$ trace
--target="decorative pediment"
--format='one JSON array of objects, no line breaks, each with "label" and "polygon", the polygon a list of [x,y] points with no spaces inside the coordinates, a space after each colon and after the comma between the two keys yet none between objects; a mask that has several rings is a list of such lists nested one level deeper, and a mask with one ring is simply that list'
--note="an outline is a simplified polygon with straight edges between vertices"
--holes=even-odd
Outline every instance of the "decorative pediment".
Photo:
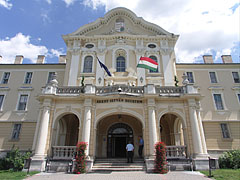
[{"label": "decorative pediment", "polygon": [[109,35],[118,34],[142,35],[156,36],[157,35],[166,35],[168,36],[173,35],[157,25],[151,23],[146,21],[142,18],[141,17],[137,17],[136,14],[129,10],[125,8],[119,7],[121,8],[117,8],[113,9],[107,13],[105,15],[103,18],[99,18],[95,21],[89,24],[83,26],[74,32],[67,35],[63,36],[64,39],[68,37],[85,36]]}]

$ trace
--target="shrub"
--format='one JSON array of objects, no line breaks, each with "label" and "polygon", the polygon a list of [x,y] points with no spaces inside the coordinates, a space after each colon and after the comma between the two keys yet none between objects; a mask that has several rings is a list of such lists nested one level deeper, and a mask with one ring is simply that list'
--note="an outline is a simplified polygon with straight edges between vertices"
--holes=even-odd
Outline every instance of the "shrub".
[{"label": "shrub", "polygon": [[218,160],[219,164],[219,167],[223,169],[236,169],[240,168],[240,150],[232,150],[230,151],[224,152],[222,156],[220,156]]},{"label": "shrub", "polygon": [[159,142],[155,144],[155,151],[156,155],[155,160],[154,172],[157,173],[164,174],[168,172],[166,165],[166,146],[163,142]]},{"label": "shrub", "polygon": [[75,158],[76,160],[76,164],[74,169],[74,173],[79,174],[85,173],[86,171],[86,156],[85,151],[87,147],[87,143],[85,142],[79,142],[77,145],[77,150]]},{"label": "shrub", "polygon": [[24,160],[30,157],[31,154],[30,151],[25,153],[20,153],[19,149],[17,147],[16,149],[13,147],[10,152],[8,152],[6,157],[0,160],[0,167],[2,170],[6,170],[11,169],[14,171],[21,171],[23,168],[24,164]]}]

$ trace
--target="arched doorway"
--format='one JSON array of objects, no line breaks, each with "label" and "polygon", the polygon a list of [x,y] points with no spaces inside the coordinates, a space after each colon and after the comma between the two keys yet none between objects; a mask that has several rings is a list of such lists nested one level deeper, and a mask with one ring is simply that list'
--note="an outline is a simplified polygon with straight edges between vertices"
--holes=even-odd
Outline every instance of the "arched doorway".
[{"label": "arched doorway", "polygon": [[143,126],[141,121],[134,117],[130,115],[124,114],[113,114],[115,115],[110,115],[103,118],[97,123],[96,130],[95,142],[96,142],[95,146],[95,150],[94,154],[96,158],[118,158],[125,157],[126,155],[126,143],[130,140],[133,144],[135,149],[134,154],[135,157],[138,157],[138,140],[137,136],[143,136],[144,138],[143,131]]},{"label": "arched doorway", "polygon": [[167,113],[162,116],[160,120],[160,127],[161,141],[165,143],[167,146],[184,145],[184,140],[182,123],[180,119],[175,115],[170,113]]},{"label": "arched doorway", "polygon": [[126,146],[129,141],[133,142],[133,131],[131,127],[124,123],[116,123],[109,128],[107,137],[107,157],[111,158],[112,157],[117,158],[126,157]]},{"label": "arched doorway", "polygon": [[78,140],[79,124],[79,120],[77,116],[73,114],[69,114],[65,115],[59,119],[58,124],[57,130],[56,139],[55,145],[62,146],[76,146]]}]

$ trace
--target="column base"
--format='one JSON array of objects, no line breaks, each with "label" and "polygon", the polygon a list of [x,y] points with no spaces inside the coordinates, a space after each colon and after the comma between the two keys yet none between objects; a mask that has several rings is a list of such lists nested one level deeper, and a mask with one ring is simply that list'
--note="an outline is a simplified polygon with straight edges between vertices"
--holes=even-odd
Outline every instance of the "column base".
[{"label": "column base", "polygon": [[45,171],[46,165],[46,161],[45,157],[41,156],[34,156],[32,159],[30,167],[30,169],[28,170],[33,171],[41,171],[39,172]]},{"label": "column base", "polygon": [[148,173],[150,173],[154,172],[154,167],[155,163],[153,158],[148,158],[150,159],[145,159],[146,171]]},{"label": "column base", "polygon": [[209,160],[207,159],[193,159],[193,166],[194,170],[198,170],[196,171],[203,170],[209,170]]}]

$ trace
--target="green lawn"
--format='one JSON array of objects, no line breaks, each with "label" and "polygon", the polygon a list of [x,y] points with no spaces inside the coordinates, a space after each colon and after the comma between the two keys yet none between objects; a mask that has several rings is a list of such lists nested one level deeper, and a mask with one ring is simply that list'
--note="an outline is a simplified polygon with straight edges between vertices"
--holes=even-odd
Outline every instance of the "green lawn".
[{"label": "green lawn", "polygon": [[[5,170],[6,171],[1,170],[0,173],[0,179],[3,180],[21,180],[28,176],[26,172],[22,172],[22,171],[17,172]],[[39,173],[40,172],[38,172],[32,171],[34,172],[29,172],[29,176]]]},{"label": "green lawn", "polygon": [[[237,170],[231,169],[215,169],[217,170],[212,170],[212,173],[213,177],[211,178],[218,180],[239,180],[240,178],[240,169],[235,169]],[[202,173],[206,175],[207,176],[209,175],[209,171],[199,171]]]}]

